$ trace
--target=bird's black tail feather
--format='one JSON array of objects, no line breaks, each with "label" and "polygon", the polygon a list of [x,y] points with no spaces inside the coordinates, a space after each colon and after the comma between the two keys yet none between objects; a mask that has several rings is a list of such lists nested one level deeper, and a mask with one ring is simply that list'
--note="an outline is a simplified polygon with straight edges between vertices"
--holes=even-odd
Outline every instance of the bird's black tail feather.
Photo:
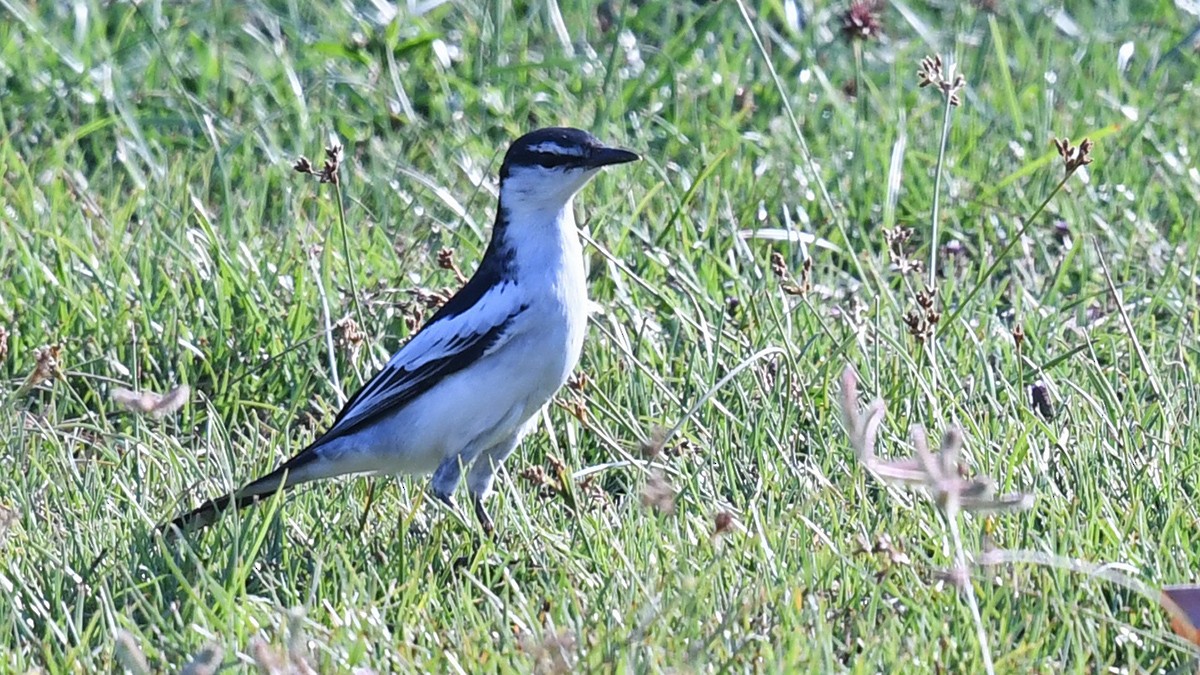
[{"label": "bird's black tail feather", "polygon": [[214,523],[223,512],[233,506],[235,511],[257,502],[263,495],[250,495],[238,496],[237,491],[208,501],[190,512],[183,514],[166,524],[162,525],[159,529],[165,532],[175,528],[182,532],[202,529]]},{"label": "bird's black tail feather", "polygon": [[316,451],[311,446],[286,462],[274,471],[231,493],[208,501],[196,508],[159,527],[159,531],[168,532],[173,528],[181,532],[202,529],[212,524],[227,510],[239,510],[282,490],[286,490],[310,479],[296,479],[298,470],[318,459]]}]

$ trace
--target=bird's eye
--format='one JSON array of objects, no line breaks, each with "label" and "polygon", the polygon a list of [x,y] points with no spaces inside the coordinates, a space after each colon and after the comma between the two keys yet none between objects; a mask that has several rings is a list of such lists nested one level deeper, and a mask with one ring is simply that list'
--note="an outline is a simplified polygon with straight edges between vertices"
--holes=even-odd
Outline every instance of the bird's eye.
[{"label": "bird's eye", "polygon": [[578,166],[582,164],[585,158],[580,156],[570,155],[561,155],[549,153],[539,153],[533,157],[533,163],[545,168],[554,168]]},{"label": "bird's eye", "polygon": [[585,162],[591,149],[578,145],[567,145],[551,141],[547,141],[528,147],[527,162],[546,168],[552,168],[576,166]]}]

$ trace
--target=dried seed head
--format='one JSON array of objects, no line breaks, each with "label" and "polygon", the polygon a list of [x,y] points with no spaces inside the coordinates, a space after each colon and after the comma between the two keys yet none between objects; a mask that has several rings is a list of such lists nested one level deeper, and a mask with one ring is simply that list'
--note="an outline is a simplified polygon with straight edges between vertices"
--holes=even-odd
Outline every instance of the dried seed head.
[{"label": "dried seed head", "polygon": [[641,442],[640,453],[644,458],[651,460],[656,459],[663,451],[667,438],[668,430],[663,427],[657,425],[652,428],[648,437]]},{"label": "dried seed head", "polygon": [[[906,313],[903,320],[907,327],[909,334],[918,340],[924,342],[933,336],[935,321],[929,321],[929,312],[924,312],[913,309]],[[940,318],[939,314],[936,318]]]},{"label": "dried seed head", "polygon": [[1016,348],[1019,350],[1022,348],[1025,337],[1025,333],[1022,324],[1017,323],[1012,329],[1012,336],[1014,340]]},{"label": "dried seed head", "polygon": [[604,0],[598,4],[596,11],[597,22],[601,33],[608,33],[612,28],[616,21],[616,17],[610,1]]},{"label": "dried seed head", "polygon": [[575,671],[575,664],[576,640],[573,634],[566,630],[557,632],[547,632],[540,641],[528,639],[522,641],[522,650],[529,654],[534,660],[534,673],[538,675],[566,675]]},{"label": "dried seed head", "polygon": [[576,371],[568,378],[567,387],[573,391],[582,392],[590,385],[590,379],[585,371]]},{"label": "dried seed head", "polygon": [[779,251],[772,251],[770,258],[770,265],[772,273],[781,281],[786,280],[790,278],[784,256]]},{"label": "dried seed head", "polygon": [[437,263],[439,268],[452,271],[456,278],[457,283],[461,285],[466,283],[468,279],[463,273],[457,265],[454,258],[455,251],[451,248],[443,248],[438,251],[437,258]]},{"label": "dried seed head", "polygon": [[730,511],[722,510],[716,513],[714,517],[714,526],[713,535],[714,539],[721,537],[731,532],[736,524],[736,517]]},{"label": "dried seed head", "polygon": [[34,352],[35,364],[34,369],[26,379],[21,388],[26,391],[47,381],[62,378],[61,361],[62,348],[60,344],[38,347]]},{"label": "dried seed head", "polygon": [[675,512],[675,500],[676,492],[670,484],[659,471],[652,472],[641,493],[641,499],[643,506],[649,507],[663,514],[670,515]]},{"label": "dried seed head", "polygon": [[342,160],[343,146],[333,141],[325,150],[325,161],[321,171],[316,170],[310,160],[302,154],[293,165],[294,171],[315,177],[320,183],[331,183],[336,185],[340,183],[339,173]]},{"label": "dried seed head", "polygon": [[565,409],[580,422],[586,426],[589,422],[589,418],[587,405],[585,400],[582,397],[574,396],[564,401],[560,405]]},{"label": "dried seed head", "polygon": [[339,184],[339,172],[342,160],[343,147],[339,144],[333,141],[325,150],[326,160],[320,176],[320,181],[324,183],[331,183],[335,185]]},{"label": "dried seed head", "polygon": [[932,57],[926,56],[921,60],[918,72],[919,87],[923,88],[933,84],[940,84],[942,80],[942,61],[940,55],[936,55]]},{"label": "dried seed head", "polygon": [[560,483],[546,471],[545,467],[538,465],[534,465],[524,469],[518,474],[520,478],[530,483],[534,486],[539,497],[543,499],[550,499],[562,493],[563,489]]},{"label": "dried seed head", "polygon": [[1078,169],[1089,164],[1093,161],[1090,153],[1094,147],[1094,143],[1089,138],[1084,138],[1078,146],[1073,146],[1068,138],[1059,139],[1055,138],[1053,143],[1058,153],[1062,159],[1065,172],[1069,175],[1073,173]]},{"label": "dried seed head", "polygon": [[540,465],[532,465],[521,470],[518,475],[521,478],[536,485],[544,485],[551,481],[546,472],[544,467]]},{"label": "dried seed head", "polygon": [[877,39],[882,35],[883,29],[879,14],[881,10],[880,3],[875,0],[854,0],[841,16],[841,35],[848,41],[863,41]]},{"label": "dried seed head", "polygon": [[781,289],[789,295],[795,295],[806,296],[811,289],[809,278],[811,270],[811,259],[806,259],[802,271],[802,279],[798,284],[792,277],[783,255],[777,251],[772,251],[770,264],[772,272],[779,281]]},{"label": "dried seed head", "polygon": [[890,229],[884,229],[883,233],[885,241],[894,260],[903,259],[906,255],[904,249],[905,244],[910,240],[913,234],[913,229],[901,226],[897,226]]},{"label": "dried seed head", "polygon": [[597,479],[597,474],[592,474],[582,479],[575,484],[578,492],[586,497],[592,504],[604,506],[612,504],[612,501],[610,496]]},{"label": "dried seed head", "polygon": [[1050,421],[1055,417],[1055,413],[1048,388],[1043,381],[1039,380],[1031,386],[1030,391],[1031,401],[1038,412],[1045,420]]},{"label": "dried seed head", "polygon": [[745,86],[738,86],[735,91],[732,103],[733,113],[754,112],[757,107],[753,90]]},{"label": "dried seed head", "polygon": [[917,304],[923,309],[928,310],[934,308],[936,300],[937,292],[936,288],[931,290],[921,290],[917,292],[916,297]]},{"label": "dried seed head", "polygon": [[872,543],[865,539],[860,543],[859,552],[869,554],[881,554],[885,557],[888,566],[911,566],[911,559],[900,547],[893,543],[891,536],[884,532]]},{"label": "dried seed head", "polygon": [[857,408],[857,377],[849,366],[842,374],[841,405],[846,428],[858,459],[881,481],[923,488],[947,514],[957,509],[983,514],[1024,510],[1032,507],[1033,495],[1021,493],[994,496],[994,482],[986,477],[968,478],[966,468],[957,461],[963,445],[963,436],[957,428],[952,428],[944,435],[937,453],[931,452],[924,430],[918,426],[911,429],[911,444],[914,450],[914,456],[884,461],[875,455],[874,446],[878,430],[884,418],[884,401],[876,400],[865,411]]},{"label": "dried seed head", "polygon": [[351,317],[347,316],[338,321],[334,327],[335,339],[335,343],[338,347],[349,348],[353,354],[357,351],[365,341],[366,335],[357,322]]},{"label": "dried seed head", "polygon": [[449,300],[449,294],[434,290],[422,288],[416,288],[409,292],[414,296],[417,302],[422,304],[428,309],[435,309],[439,308]]},{"label": "dried seed head", "polygon": [[953,66],[947,67],[939,54],[934,56],[922,59],[918,71],[918,87],[923,88],[933,85],[937,87],[941,93],[949,98],[950,105],[957,106],[962,104],[958,94],[966,85],[965,76],[953,72]]}]

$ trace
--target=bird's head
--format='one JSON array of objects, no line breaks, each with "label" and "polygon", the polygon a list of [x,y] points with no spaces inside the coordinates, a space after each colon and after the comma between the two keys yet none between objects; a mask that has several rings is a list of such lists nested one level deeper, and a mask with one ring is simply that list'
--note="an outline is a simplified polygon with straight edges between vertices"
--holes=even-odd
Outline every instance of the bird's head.
[{"label": "bird's head", "polygon": [[510,208],[523,208],[535,210],[557,210],[562,208],[602,167],[640,160],[636,153],[604,144],[587,132],[570,128],[544,128],[526,134],[512,143],[505,156],[500,172],[500,202]]}]

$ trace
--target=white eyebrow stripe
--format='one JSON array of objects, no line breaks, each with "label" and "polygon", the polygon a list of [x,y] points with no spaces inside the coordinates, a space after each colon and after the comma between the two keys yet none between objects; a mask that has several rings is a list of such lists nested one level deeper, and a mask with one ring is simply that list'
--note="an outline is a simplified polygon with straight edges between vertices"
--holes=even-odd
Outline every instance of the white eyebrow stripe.
[{"label": "white eyebrow stripe", "polygon": [[531,146],[529,150],[536,153],[542,153],[580,157],[585,155],[585,149],[579,146],[564,146],[552,141],[546,141],[537,145]]}]

